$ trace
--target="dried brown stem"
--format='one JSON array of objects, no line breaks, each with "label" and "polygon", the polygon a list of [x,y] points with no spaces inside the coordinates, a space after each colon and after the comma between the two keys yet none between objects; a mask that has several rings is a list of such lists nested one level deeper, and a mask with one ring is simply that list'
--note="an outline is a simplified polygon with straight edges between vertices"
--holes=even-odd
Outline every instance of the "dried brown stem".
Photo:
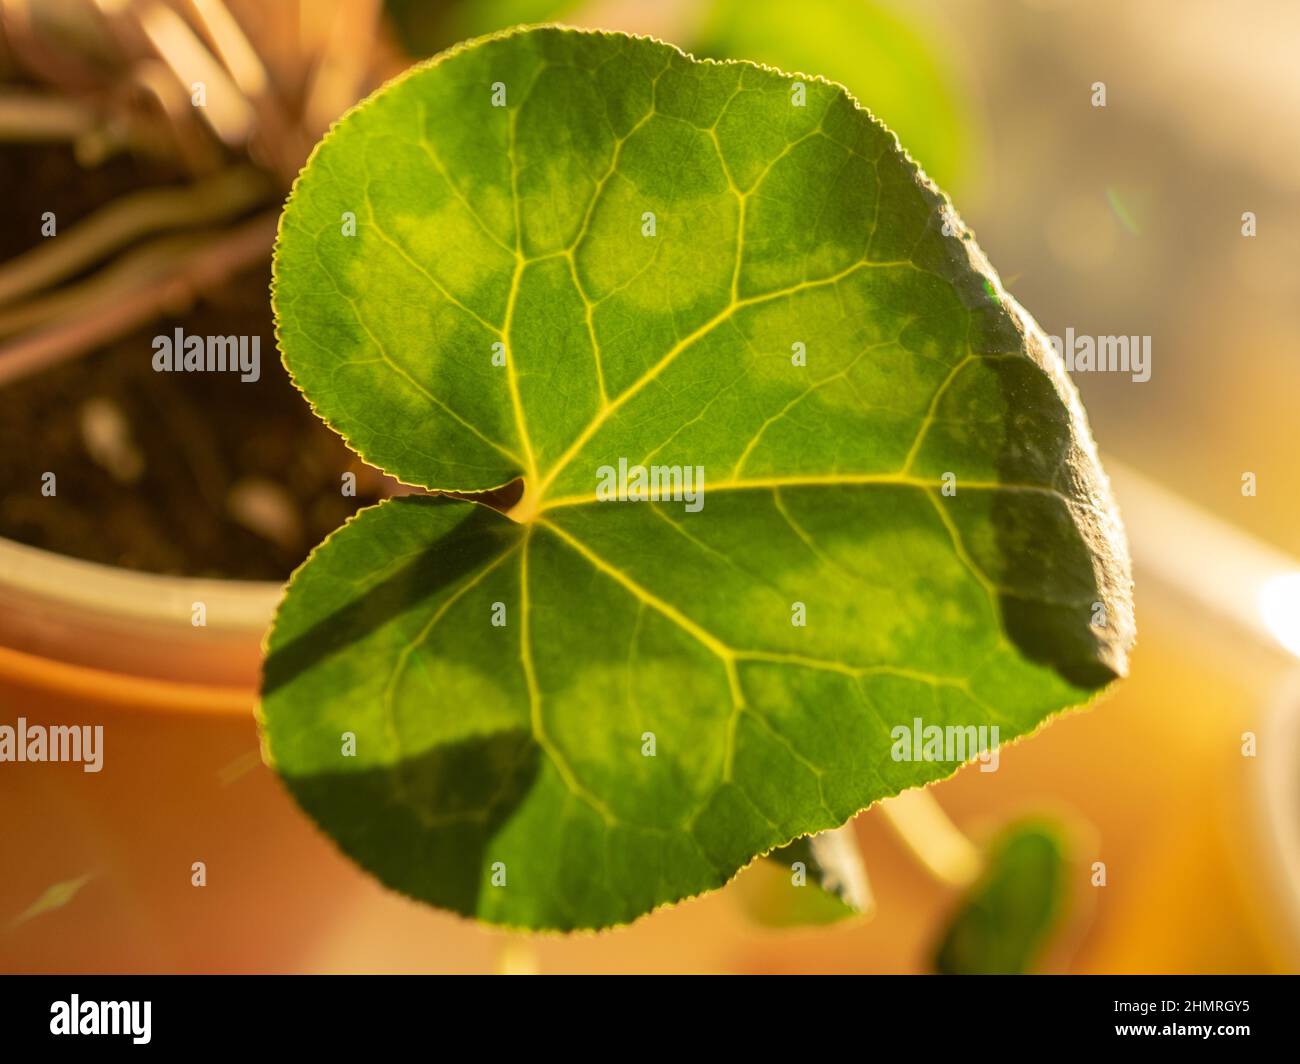
[{"label": "dried brown stem", "polygon": [[46,239],[29,251],[0,266],[0,305],[19,299],[81,271],[117,249],[146,234],[208,224],[238,216],[266,199],[271,187],[263,175],[250,167],[232,168],[212,178],[183,188],[157,188],[125,196],[112,202],[62,235]]},{"label": "dried brown stem", "polygon": [[149,321],[177,303],[194,298],[207,288],[221,283],[231,275],[269,256],[276,230],[278,211],[270,211],[218,236],[177,265],[162,265],[140,280],[129,292],[108,294],[73,319],[64,321],[0,347],[0,386],[62,362],[101,345]]}]

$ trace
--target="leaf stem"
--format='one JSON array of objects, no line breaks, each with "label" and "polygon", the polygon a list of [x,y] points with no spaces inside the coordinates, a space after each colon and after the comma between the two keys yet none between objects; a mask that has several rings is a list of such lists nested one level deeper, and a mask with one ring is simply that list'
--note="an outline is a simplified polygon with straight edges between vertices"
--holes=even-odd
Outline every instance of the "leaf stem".
[{"label": "leaf stem", "polygon": [[923,787],[906,791],[880,804],[881,812],[904,844],[933,876],[948,885],[958,887],[966,886],[978,876],[982,866],[982,858],[978,849],[947,815],[929,790]]}]

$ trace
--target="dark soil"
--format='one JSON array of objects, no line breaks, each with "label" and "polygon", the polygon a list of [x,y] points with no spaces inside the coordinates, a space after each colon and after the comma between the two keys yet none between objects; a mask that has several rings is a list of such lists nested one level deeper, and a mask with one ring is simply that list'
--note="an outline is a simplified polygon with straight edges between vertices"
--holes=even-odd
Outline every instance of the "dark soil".
[{"label": "dark soil", "polygon": [[[0,536],[92,561],[161,573],[258,579],[283,579],[329,531],[386,491],[383,477],[362,464],[315,416],[287,378],[276,350],[269,306],[269,249],[266,263],[207,293],[177,317],[160,319],[87,355],[0,389]],[[0,149],[0,193],[6,200],[6,225],[0,228],[0,257],[6,259],[39,241],[40,213],[54,210],[62,230],[115,195],[167,181],[170,175],[143,171],[141,164],[122,159],[89,172],[76,165],[67,149],[20,146]],[[243,335],[261,337],[261,379],[242,383],[237,373],[158,373],[152,369],[153,337],[172,334],[177,325],[188,335]],[[43,474],[54,472],[58,491],[50,498],[42,493]],[[343,495],[343,473],[356,473],[356,497]]]}]

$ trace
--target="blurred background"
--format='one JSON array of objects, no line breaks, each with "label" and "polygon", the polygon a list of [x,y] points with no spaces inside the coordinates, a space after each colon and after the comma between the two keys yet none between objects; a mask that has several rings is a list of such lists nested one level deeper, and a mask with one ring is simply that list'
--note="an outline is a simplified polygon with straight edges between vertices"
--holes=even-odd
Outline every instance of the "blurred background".
[{"label": "blurred background", "polygon": [[[537,20],[655,35],[700,56],[747,58],[845,83],[952,198],[1009,289],[1050,334],[1151,336],[1150,380],[1111,372],[1075,375],[1125,516],[1136,561],[1139,639],[1129,679],[1100,701],[1004,751],[998,772],[961,771],[920,808],[872,809],[851,824],[869,880],[868,912],[814,928],[782,928],[758,869],[724,890],[605,934],[530,940],[484,930],[389,895],[344,862],[301,818],[258,759],[245,675],[227,683],[238,711],[141,709],[127,697],[107,706],[133,787],[120,793],[76,772],[14,782],[23,766],[0,766],[0,850],[9,883],[0,892],[0,966],[6,970],[919,972],[934,970],[946,936],[974,911],[987,932],[1032,938],[1023,966],[1040,971],[1300,971],[1300,520],[1300,352],[1300,6],[1286,0],[802,0],[473,0],[0,0],[0,538],[100,564],[176,577],[279,581],[349,512],[391,490],[317,423],[278,367],[266,293],[278,206],[313,143],[345,109],[411,63],[467,37]],[[1048,818],[1061,842],[1052,918],[1041,932],[1016,926],[1034,901],[962,871],[966,849],[994,863],[997,833],[1023,817]],[[263,379],[255,386],[151,372],[149,338],[174,329],[262,336]],[[94,694],[10,669],[1,710],[82,719]],[[199,850],[208,855],[212,881],[197,901],[186,871]],[[40,496],[42,472],[59,469],[58,498]],[[358,473],[357,497],[339,497],[340,470]],[[45,658],[72,663],[77,654],[43,646]],[[164,854],[177,881],[159,885]]]}]

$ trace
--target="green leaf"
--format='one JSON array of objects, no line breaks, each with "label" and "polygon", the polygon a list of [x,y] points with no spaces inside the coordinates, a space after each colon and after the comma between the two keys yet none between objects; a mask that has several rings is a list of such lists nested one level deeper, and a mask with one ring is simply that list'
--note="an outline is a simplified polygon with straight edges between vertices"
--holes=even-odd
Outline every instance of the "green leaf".
[{"label": "green leaf", "polygon": [[[838,87],[741,63],[698,63],[666,44],[619,35],[540,29],[473,41],[409,72],[346,116],[315,151],[282,216],[273,295],[284,362],[316,411],[367,460],[415,486],[476,492],[523,477],[524,496],[508,517],[472,501],[407,496],[364,511],[325,542],[292,578],[268,642],[261,711],[267,752],[299,802],[347,852],[391,887],[448,909],[514,927],[564,929],[613,925],[722,884],[758,854],[844,822],[872,801],[953,772],[955,762],[894,760],[890,730],[913,722],[998,727],[1005,742],[1121,675],[1133,632],[1126,547],[1076,395],[1040,330],[1001,288],[970,237],[887,132]],[[704,468],[703,502],[597,502],[602,467],[630,464]]]},{"label": "green leaf", "polygon": [[961,901],[935,952],[935,967],[943,974],[1020,974],[1030,971],[1065,913],[1067,897],[1066,845],[1062,828],[1052,821],[1029,820],[1008,827],[990,844],[987,868]]}]

